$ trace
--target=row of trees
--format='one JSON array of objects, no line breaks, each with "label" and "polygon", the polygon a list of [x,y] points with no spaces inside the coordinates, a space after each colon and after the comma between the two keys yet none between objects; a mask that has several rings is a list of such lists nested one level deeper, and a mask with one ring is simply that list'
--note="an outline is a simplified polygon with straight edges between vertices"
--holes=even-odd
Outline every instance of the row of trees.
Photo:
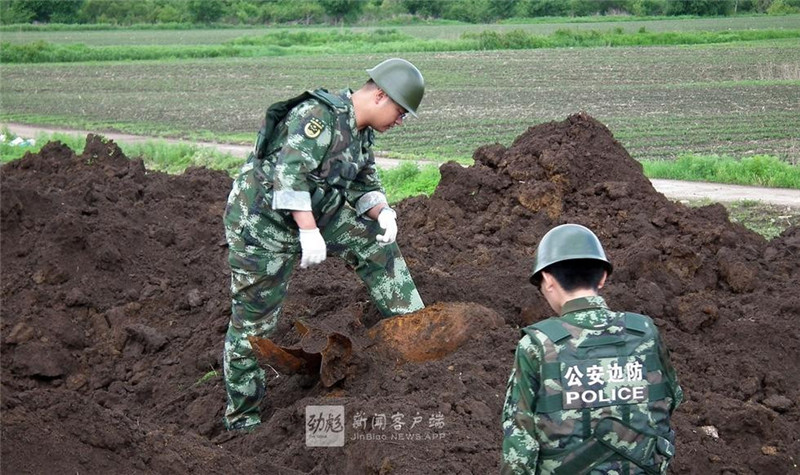
[{"label": "row of trees", "polygon": [[800,0],[57,0],[0,0],[0,21],[4,24],[27,23],[106,23],[124,25],[144,23],[222,23],[227,24],[342,23],[371,22],[390,19],[447,19],[475,23],[487,23],[513,17],[578,16],[622,14],[642,16],[661,15],[727,15],[750,12],[759,13],[787,13],[800,12]]}]

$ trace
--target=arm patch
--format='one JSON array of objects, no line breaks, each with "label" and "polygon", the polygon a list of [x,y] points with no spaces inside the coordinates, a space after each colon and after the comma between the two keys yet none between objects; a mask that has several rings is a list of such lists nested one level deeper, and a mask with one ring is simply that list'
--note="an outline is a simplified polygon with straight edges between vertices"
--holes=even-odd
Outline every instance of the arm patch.
[{"label": "arm patch", "polygon": [[325,125],[319,118],[313,117],[304,125],[303,132],[306,138],[311,139],[316,139],[321,134],[325,127]]}]

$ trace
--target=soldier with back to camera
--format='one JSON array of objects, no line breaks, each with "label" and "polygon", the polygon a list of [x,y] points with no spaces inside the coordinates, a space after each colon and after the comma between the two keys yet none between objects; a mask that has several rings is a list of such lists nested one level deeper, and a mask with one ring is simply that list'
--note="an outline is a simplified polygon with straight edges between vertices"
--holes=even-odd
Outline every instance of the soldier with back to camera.
[{"label": "soldier with back to camera", "polygon": [[566,224],[551,229],[538,245],[530,282],[538,287],[550,306],[559,316],[541,321],[523,329],[508,384],[502,417],[503,439],[502,474],[583,474],[664,474],[674,453],[674,436],[669,419],[683,398],[668,352],[651,318],[639,314],[611,311],[598,293],[613,270],[599,240],[592,231],[580,225]]}]

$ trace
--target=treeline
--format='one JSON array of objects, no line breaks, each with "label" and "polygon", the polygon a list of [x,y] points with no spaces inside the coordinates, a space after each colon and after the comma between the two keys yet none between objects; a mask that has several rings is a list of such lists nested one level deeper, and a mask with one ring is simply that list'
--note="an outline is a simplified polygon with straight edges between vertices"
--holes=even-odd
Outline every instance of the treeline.
[{"label": "treeline", "polygon": [[406,23],[428,20],[453,20],[471,23],[489,23],[511,18],[568,17],[603,15],[666,16],[692,15],[697,16],[712,16],[757,13],[777,14],[800,13],[800,0],[58,0],[0,0],[0,23],[7,24],[46,23],[131,25],[136,24],[206,24],[239,25],[279,24]]}]

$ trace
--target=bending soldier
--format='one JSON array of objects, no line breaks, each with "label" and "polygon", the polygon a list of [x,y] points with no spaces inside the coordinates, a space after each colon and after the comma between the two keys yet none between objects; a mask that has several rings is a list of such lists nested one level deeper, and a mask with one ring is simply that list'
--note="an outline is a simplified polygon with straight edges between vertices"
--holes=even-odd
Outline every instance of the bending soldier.
[{"label": "bending soldier", "polygon": [[224,373],[228,400],[224,421],[226,429],[251,429],[260,423],[259,404],[265,394],[265,374],[258,364],[248,336],[268,337],[276,326],[294,267],[298,262],[303,269],[322,262],[329,252],[342,258],[351,265],[368,288],[373,301],[383,316],[409,313],[424,308],[422,301],[395,240],[397,234],[396,213],[389,207],[376,170],[373,152],[374,131],[383,132],[402,123],[407,113],[415,115],[424,93],[424,80],[417,68],[406,60],[388,59],[368,71],[370,78],[357,92],[347,89],[334,93],[318,89],[269,107],[254,150],[234,182],[228,200],[224,220],[231,272],[232,314],[224,344]]}]

